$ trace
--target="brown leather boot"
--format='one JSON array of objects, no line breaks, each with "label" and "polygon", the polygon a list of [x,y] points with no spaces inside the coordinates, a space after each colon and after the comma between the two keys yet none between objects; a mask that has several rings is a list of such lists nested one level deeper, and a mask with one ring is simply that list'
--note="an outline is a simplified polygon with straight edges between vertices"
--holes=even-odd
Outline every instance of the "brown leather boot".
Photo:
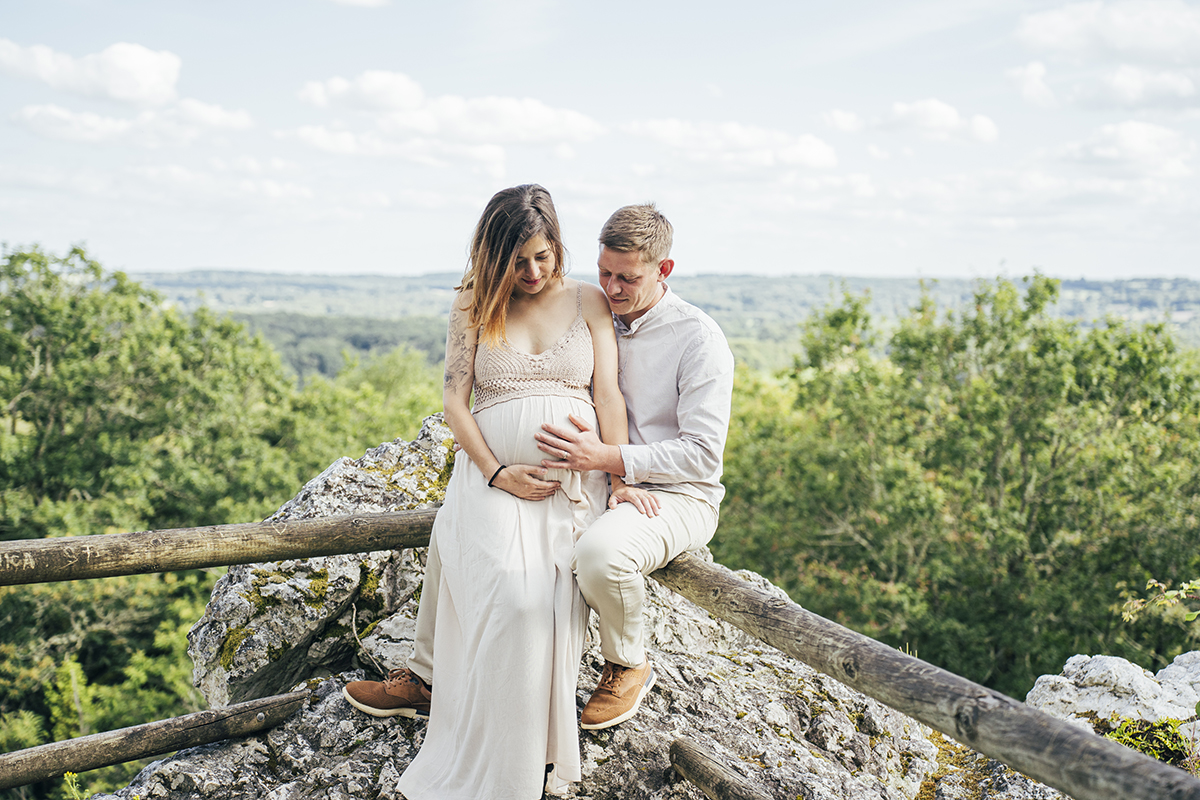
[{"label": "brown leather boot", "polygon": [[606,661],[599,684],[581,713],[581,728],[585,730],[595,730],[607,728],[625,721],[635,715],[643,699],[655,682],[656,677],[652,666],[648,661],[638,667],[629,667]]},{"label": "brown leather boot", "polygon": [[384,681],[357,681],[347,684],[343,689],[343,696],[351,705],[368,714],[378,717],[404,716],[428,719],[432,688],[408,668],[392,669]]}]

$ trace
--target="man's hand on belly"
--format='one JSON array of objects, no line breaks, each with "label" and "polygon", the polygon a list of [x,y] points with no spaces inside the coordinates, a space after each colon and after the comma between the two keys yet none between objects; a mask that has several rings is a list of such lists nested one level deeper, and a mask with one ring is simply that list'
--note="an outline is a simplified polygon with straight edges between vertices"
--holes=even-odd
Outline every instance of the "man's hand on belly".
[{"label": "man's hand on belly", "polygon": [[599,470],[618,475],[625,475],[625,467],[619,446],[604,443],[588,423],[574,415],[570,415],[569,419],[576,429],[550,424],[542,424],[542,431],[535,434],[539,449],[554,458],[541,461],[542,465],[548,468],[563,468],[575,470]]}]

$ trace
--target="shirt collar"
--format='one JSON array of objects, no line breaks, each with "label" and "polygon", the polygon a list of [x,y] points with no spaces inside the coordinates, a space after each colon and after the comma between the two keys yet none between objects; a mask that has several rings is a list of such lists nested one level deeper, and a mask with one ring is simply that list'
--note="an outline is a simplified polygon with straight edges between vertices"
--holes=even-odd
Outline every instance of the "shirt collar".
[{"label": "shirt collar", "polygon": [[664,294],[649,310],[630,325],[626,325],[617,315],[613,314],[614,325],[618,335],[633,335],[648,320],[657,316],[665,306],[674,301],[674,296],[668,284],[664,283]]}]

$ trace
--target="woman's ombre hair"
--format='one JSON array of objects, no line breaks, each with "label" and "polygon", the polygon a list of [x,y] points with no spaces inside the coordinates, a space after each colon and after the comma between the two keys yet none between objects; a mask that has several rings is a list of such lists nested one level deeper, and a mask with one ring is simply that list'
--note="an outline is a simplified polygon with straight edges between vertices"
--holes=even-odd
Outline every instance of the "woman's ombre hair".
[{"label": "woman's ombre hair", "polygon": [[527,184],[503,190],[495,194],[488,203],[476,227],[471,246],[469,263],[459,290],[472,290],[472,297],[468,312],[468,325],[479,330],[478,339],[492,346],[504,339],[508,302],[516,286],[517,276],[514,266],[520,250],[531,238],[542,236],[551,249],[554,259],[552,278],[563,280],[566,253],[553,201],[548,191],[538,184]]}]

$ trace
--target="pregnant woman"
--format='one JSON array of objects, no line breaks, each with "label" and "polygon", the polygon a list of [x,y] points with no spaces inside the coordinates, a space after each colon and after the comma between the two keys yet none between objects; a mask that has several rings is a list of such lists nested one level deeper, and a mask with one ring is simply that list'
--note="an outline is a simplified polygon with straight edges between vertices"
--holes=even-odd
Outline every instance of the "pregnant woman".
[{"label": "pregnant woman", "polygon": [[[534,435],[545,422],[568,425],[571,414],[597,424],[605,443],[624,444],[628,436],[625,406],[617,385],[617,350],[609,306],[601,289],[564,277],[564,247],[550,194],[538,185],[525,185],[499,192],[490,200],[475,230],[468,268],[450,315],[444,390],[445,418],[462,449],[433,529],[431,563],[420,603],[436,603],[434,618],[430,720],[420,752],[400,779],[399,788],[408,800],[534,799],[581,777],[575,695],[588,612],[571,571],[573,544],[609,501],[606,474],[544,468]],[[625,486],[614,475],[612,499],[648,512],[655,503],[647,492]]]}]

